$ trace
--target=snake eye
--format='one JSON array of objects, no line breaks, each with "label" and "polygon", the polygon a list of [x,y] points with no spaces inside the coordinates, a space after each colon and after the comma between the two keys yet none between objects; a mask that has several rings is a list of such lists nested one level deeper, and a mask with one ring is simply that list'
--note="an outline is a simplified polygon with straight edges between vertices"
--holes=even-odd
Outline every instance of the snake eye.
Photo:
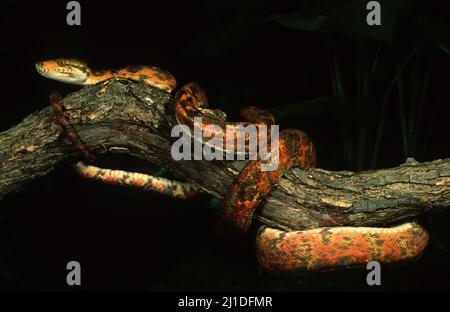
[{"label": "snake eye", "polygon": [[65,61],[63,59],[59,59],[56,61],[59,66],[64,66],[65,65]]}]

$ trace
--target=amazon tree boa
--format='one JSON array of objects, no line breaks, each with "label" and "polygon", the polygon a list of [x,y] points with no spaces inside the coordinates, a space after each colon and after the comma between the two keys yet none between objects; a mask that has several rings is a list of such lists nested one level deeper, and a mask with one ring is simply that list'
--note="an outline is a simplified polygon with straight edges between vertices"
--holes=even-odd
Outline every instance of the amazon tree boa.
[{"label": "amazon tree boa", "polygon": [[[385,263],[391,263],[414,259],[422,253],[428,243],[428,233],[414,221],[397,226],[388,228],[372,227],[328,227],[306,230],[287,232],[263,226],[259,229],[256,242],[258,260],[265,269],[274,272],[294,273],[299,271],[325,269],[363,265],[373,260]],[[295,165],[306,170],[315,166],[315,150],[312,141],[304,132],[294,129],[280,131],[278,142],[279,152],[279,165],[275,171],[261,171],[262,160],[250,160],[245,166],[231,185],[225,197],[222,211],[219,220],[219,228],[228,233],[245,233],[250,227],[253,213],[262,200],[272,189],[284,172]],[[112,78],[122,78],[141,82],[170,93],[176,88],[176,81],[171,74],[156,67],[140,66],[129,66],[119,70],[97,71],[92,70],[83,62],[72,59],[58,59],[36,63],[37,72],[48,78],[77,85],[90,85],[100,83]],[[100,168],[77,161],[75,168],[81,176],[112,184],[125,185],[158,192],[181,198],[189,198],[202,190],[193,184],[170,180],[145,174]],[[211,137],[225,131],[225,126],[231,124],[227,121],[223,112],[209,108],[205,93],[198,84],[190,83],[181,88],[175,95],[175,113],[178,123],[194,128],[194,117],[199,116],[203,118],[203,138]],[[71,141],[83,154],[86,159],[94,162],[95,158],[81,141],[62,110],[61,97],[56,93],[51,94],[51,103],[56,112],[56,121],[60,124]],[[256,124],[274,124],[274,119],[270,114],[254,107],[248,107],[242,113],[247,122],[234,123],[243,125]],[[220,125],[219,130],[211,132],[209,124]]]}]

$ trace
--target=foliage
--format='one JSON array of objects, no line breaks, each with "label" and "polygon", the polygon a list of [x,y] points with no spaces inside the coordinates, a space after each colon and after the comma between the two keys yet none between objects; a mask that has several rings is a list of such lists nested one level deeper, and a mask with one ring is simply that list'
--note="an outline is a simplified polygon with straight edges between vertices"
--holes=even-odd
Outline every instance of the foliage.
[{"label": "foliage", "polygon": [[[450,51],[449,23],[444,19],[450,6],[444,1],[431,1],[426,4],[411,0],[391,1],[380,1],[382,10],[382,26],[376,27],[366,25],[366,2],[358,0],[346,1],[335,0],[307,1],[280,1],[237,0],[205,2],[205,11],[214,26],[186,49],[183,57],[192,57],[199,55],[208,57],[225,58],[242,48],[262,26],[275,23],[290,30],[289,34],[294,41],[305,32],[316,32],[323,40],[327,52],[332,93],[301,101],[294,99],[271,110],[280,118],[321,114],[334,116],[337,132],[334,156],[342,169],[357,170],[380,167],[380,153],[386,152],[382,145],[383,140],[390,130],[386,123],[388,116],[394,112],[400,121],[398,127],[392,130],[401,135],[401,153],[403,158],[420,156],[420,144],[419,140],[425,105],[429,91],[430,75],[433,65],[432,54],[438,51],[448,55]],[[342,55],[342,51],[351,51],[350,62],[342,60],[350,55]],[[323,47],[309,46],[304,49],[322,49]]]}]

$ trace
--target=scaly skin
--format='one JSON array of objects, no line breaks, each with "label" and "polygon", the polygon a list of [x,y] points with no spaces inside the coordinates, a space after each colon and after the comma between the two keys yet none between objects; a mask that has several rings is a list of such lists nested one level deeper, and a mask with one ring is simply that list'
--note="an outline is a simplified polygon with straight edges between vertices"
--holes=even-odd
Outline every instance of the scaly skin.
[{"label": "scaly skin", "polygon": [[[201,127],[203,143],[208,145],[207,141],[212,138],[218,136],[225,138],[227,137],[226,128],[234,127],[233,135],[233,144],[228,147],[225,139],[222,151],[225,152],[232,150],[234,155],[239,153],[235,145],[238,138],[243,138],[244,149],[243,154],[248,155],[250,147],[250,138],[244,134],[247,126],[251,126],[264,125],[269,126],[275,123],[274,119],[272,115],[258,108],[251,106],[245,108],[239,113],[247,122],[231,122],[226,120],[226,114],[218,109],[210,109],[208,103],[205,92],[197,83],[189,83],[181,88],[175,96],[175,116],[179,124],[190,126],[191,134],[194,130],[194,117],[202,117]],[[269,139],[265,132],[260,132],[257,139],[266,141]],[[211,125],[219,126],[212,130]]]},{"label": "scaly skin", "polygon": [[[190,198],[201,192],[201,189],[195,184],[176,181],[171,180],[146,174],[107,169],[85,164],[81,161],[74,164],[74,169],[79,175],[83,177],[100,181],[104,183],[118,185],[128,186],[156,192],[168,195],[173,197],[185,199]],[[63,129],[65,133],[76,149],[80,151],[85,159],[91,162],[95,162],[96,158],[82,141],[68,119],[62,108],[62,97],[57,91],[53,91],[50,96],[50,102],[56,114],[56,121]],[[42,69],[38,72],[52,73],[52,77],[59,81],[57,74],[65,70],[65,75],[70,72],[70,68],[55,68],[54,65],[58,63],[63,64],[70,62],[70,60],[65,61],[61,59],[57,61],[49,61],[38,63],[36,67]],[[174,81],[162,89],[171,91],[171,86],[176,86]],[[71,75],[72,79],[77,79],[77,75],[74,71]],[[78,64],[83,64],[77,60]]]},{"label": "scaly skin", "polygon": [[156,67],[138,65],[132,66],[128,66],[122,69],[114,70],[91,70],[84,62],[74,59],[68,59],[60,58],[36,63],[36,68],[39,74],[45,77],[71,84],[82,85],[93,85],[107,80],[113,78],[117,78],[130,79],[135,81],[142,82],[170,93],[176,88],[176,79],[168,72]]},{"label": "scaly skin", "polygon": [[117,170],[106,169],[84,164],[83,162],[76,162],[75,167],[76,171],[83,177],[89,179],[93,179],[108,184],[127,186],[141,189],[146,191],[148,190],[153,191],[176,198],[186,199],[195,196],[201,191],[199,187],[194,184],[185,182],[180,182],[163,178],[140,173]]},{"label": "scaly skin", "polygon": [[278,147],[279,145],[278,167],[272,171],[262,171],[261,166],[263,162],[260,160],[249,161],[236,178],[231,185],[228,192],[225,197],[223,211],[220,221],[223,226],[236,233],[246,233],[251,224],[253,213],[260,203],[271,191],[282,175],[290,168],[294,166],[298,166],[306,169],[314,167],[315,163],[315,150],[311,140],[304,132],[294,129],[287,129],[280,132]]},{"label": "scaly skin", "polygon": [[[262,227],[257,236],[257,253],[260,264],[267,270],[274,272],[292,273],[305,270],[315,270],[364,265],[373,260],[386,263],[400,262],[416,258],[422,253],[428,242],[428,233],[416,223],[406,223],[396,227],[387,228],[365,227],[338,227],[299,231],[285,232],[270,228]],[[304,132],[294,129],[280,131],[279,138],[279,151],[278,168],[273,171],[261,171],[262,160],[249,161],[231,185],[224,199],[224,205],[218,227],[219,233],[237,234],[244,233],[249,229],[254,211],[261,201],[272,189],[284,172],[295,165],[307,169],[314,167],[316,158],[314,146],[311,140]],[[189,84],[177,92],[175,112],[178,121],[193,128],[194,117],[201,116],[208,107],[206,97],[200,87],[195,84]],[[252,114],[252,121],[256,124],[273,123],[273,117],[263,111],[261,121]],[[221,126],[219,131],[222,136],[225,132],[225,126],[229,124],[220,116],[213,122]],[[208,133],[208,139],[217,133]],[[208,129],[208,124],[204,122],[203,127]]]},{"label": "scaly skin", "polygon": [[69,138],[76,149],[82,152],[84,158],[91,162],[95,162],[96,158],[82,141],[73,127],[68,118],[64,112],[62,106],[62,98],[58,91],[53,91],[50,96],[50,102],[55,112],[57,122],[63,129],[68,138]]},{"label": "scaly skin", "polygon": [[367,227],[343,227],[321,228],[310,230],[286,232],[265,227],[260,228],[257,238],[257,255],[259,263],[266,269],[273,272],[293,273],[303,270],[313,270],[355,266],[366,264],[370,261],[374,260],[384,263],[393,263],[401,261],[414,259],[422,253],[428,243],[428,233],[419,225],[415,223],[407,223],[394,227],[389,228]]},{"label": "scaly skin", "polygon": [[[389,228],[367,227],[337,227],[287,232],[265,227],[260,228],[256,243],[258,260],[265,269],[273,272],[294,273],[299,271],[327,269],[363,265],[373,260],[386,263],[391,263],[414,259],[422,253],[428,243],[428,233],[419,225],[413,222]],[[219,228],[228,233],[244,233],[249,229],[254,211],[266,195],[270,193],[280,177],[291,167],[298,166],[306,170],[315,166],[315,150],[312,141],[304,132],[294,129],[280,131],[278,142],[279,154],[277,170],[271,171],[261,171],[262,160],[250,160],[232,184],[224,200],[224,206],[219,221]],[[225,137],[227,125],[239,126],[264,125],[274,125],[273,115],[254,107],[245,108],[242,115],[248,122],[228,122],[224,113],[219,110],[209,108],[205,93],[196,83],[190,83],[179,90],[175,98],[175,113],[177,121],[181,124],[186,125],[192,130],[194,126],[194,117],[202,117],[203,138],[209,139],[219,134]],[[99,83],[111,78],[124,78],[143,82],[170,93],[176,86],[175,80],[170,74],[155,67],[128,67],[121,70],[97,72],[91,70],[82,61],[59,59],[36,64],[37,71],[48,78],[82,85]],[[188,183],[176,182],[141,174],[116,170],[104,169],[78,162],[75,167],[82,176],[107,183],[124,185],[153,190],[173,196],[185,198],[200,192],[199,188]],[[78,136],[62,111],[59,97],[52,96],[52,105],[57,113],[57,121],[64,129],[74,144],[86,158],[93,158]],[[251,141],[245,137],[245,153],[247,156],[251,146]],[[234,143],[230,146],[224,145],[223,152],[236,151]],[[259,134],[258,140],[269,140],[270,134]],[[220,126],[212,131],[209,126],[214,124]],[[240,129],[233,134],[235,138],[240,135]]]}]

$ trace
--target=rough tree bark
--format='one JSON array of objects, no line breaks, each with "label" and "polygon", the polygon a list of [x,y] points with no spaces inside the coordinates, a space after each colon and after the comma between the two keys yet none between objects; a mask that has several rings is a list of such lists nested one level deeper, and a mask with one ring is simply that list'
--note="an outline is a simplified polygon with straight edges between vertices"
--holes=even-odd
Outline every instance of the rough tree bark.
[{"label": "rough tree bark", "polygon": [[[280,180],[279,184],[257,211],[256,218],[273,227],[289,230],[311,228],[323,226],[350,225],[355,226],[379,224],[385,224],[413,217],[431,209],[440,209],[450,206],[450,159],[440,160],[424,163],[418,163],[411,159],[397,168],[356,173],[348,172],[333,172],[320,169],[305,171],[294,167]],[[84,88],[67,96],[63,101],[72,122],[82,138],[96,154],[108,152],[124,153],[141,158],[171,171],[182,179],[197,183],[210,195],[222,198],[233,178],[242,166],[243,162],[199,161],[174,161],[170,155],[171,144],[174,140],[169,134],[175,122],[172,109],[173,99],[171,95],[145,85],[125,80],[113,80],[108,83]],[[80,157],[54,121],[54,114],[48,105],[43,109],[28,116],[18,125],[0,134],[0,199],[9,193],[18,189],[25,183],[48,173],[59,165],[68,163]]]}]

